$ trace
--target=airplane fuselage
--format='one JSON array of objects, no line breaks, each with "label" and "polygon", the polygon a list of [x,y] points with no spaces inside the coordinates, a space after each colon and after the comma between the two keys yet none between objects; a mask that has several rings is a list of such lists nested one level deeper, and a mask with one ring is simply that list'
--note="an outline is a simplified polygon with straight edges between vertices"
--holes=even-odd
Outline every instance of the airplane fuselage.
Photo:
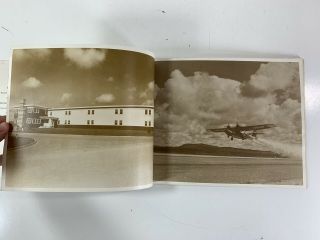
[{"label": "airplane fuselage", "polygon": [[228,138],[230,137],[232,141],[235,138],[243,140],[248,139],[256,138],[257,137],[254,131],[241,131],[241,130],[236,128],[230,129],[227,128],[225,131],[226,134]]}]

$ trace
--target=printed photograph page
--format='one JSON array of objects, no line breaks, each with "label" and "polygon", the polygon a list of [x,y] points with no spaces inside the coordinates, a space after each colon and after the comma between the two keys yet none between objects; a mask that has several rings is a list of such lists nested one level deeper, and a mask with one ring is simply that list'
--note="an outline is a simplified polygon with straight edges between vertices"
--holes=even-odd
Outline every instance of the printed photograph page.
[{"label": "printed photograph page", "polygon": [[[7,89],[9,74],[9,62],[4,60],[0,60],[0,116],[3,117],[6,115],[7,103]],[[0,156],[3,154],[4,142],[4,140],[3,139],[0,143]],[[0,163],[1,163],[2,159],[2,157],[0,157]],[[1,164],[0,165],[0,170],[1,168]],[[1,173],[0,175],[1,177]]]},{"label": "printed photograph page", "polygon": [[7,90],[9,74],[9,62],[4,60],[0,60],[0,116],[4,116],[6,115],[7,103]]},{"label": "printed photograph page", "polygon": [[303,68],[302,59],[242,59],[236,60],[194,59],[156,60],[155,75],[155,123],[154,146],[154,178],[155,182],[219,184],[258,184],[281,185],[304,185],[304,120]]},{"label": "printed photograph page", "polygon": [[148,53],[127,49],[99,48],[43,48],[39,49],[14,49],[12,57],[11,76],[9,88],[8,114],[7,118],[14,128],[8,139],[7,148],[3,163],[2,186],[5,190],[56,191],[105,191],[130,190],[146,188],[152,186],[153,178],[153,117],[154,57]]}]

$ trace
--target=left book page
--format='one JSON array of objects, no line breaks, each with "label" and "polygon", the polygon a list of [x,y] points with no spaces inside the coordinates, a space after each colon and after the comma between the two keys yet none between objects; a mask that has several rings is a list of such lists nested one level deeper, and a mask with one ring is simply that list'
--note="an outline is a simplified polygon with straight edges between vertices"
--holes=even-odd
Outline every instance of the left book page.
[{"label": "left book page", "polygon": [[13,132],[8,135],[7,149],[4,153],[2,177],[2,188],[6,190],[49,191],[109,191],[142,189],[152,186],[153,156],[153,111],[154,59],[151,54],[130,49],[100,48],[36,48],[31,49],[14,49],[12,54],[8,95],[7,120],[13,125]]},{"label": "left book page", "polygon": [[[9,73],[8,68],[9,70],[9,65],[8,61],[2,60],[0,60],[0,116],[4,116],[6,115],[7,97],[7,89]],[[0,143],[0,155],[4,154],[3,153],[4,141],[3,139]],[[0,168],[1,170],[1,165]]]}]

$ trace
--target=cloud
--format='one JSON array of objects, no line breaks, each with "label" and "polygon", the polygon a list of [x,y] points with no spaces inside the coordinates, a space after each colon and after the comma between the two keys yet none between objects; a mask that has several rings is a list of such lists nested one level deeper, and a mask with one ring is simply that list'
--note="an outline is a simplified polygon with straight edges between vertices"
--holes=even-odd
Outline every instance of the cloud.
[{"label": "cloud", "polygon": [[44,59],[50,56],[51,52],[51,49],[45,48],[43,49],[15,49],[13,53],[14,59],[20,60],[28,60],[33,58],[36,59]]},{"label": "cloud", "polygon": [[28,88],[32,88],[34,89],[39,87],[43,85],[41,81],[34,77],[31,77],[22,82],[22,86]]},{"label": "cloud", "polygon": [[64,49],[64,54],[65,58],[82,68],[88,69],[93,67],[105,60],[106,56],[106,50],[98,49],[92,49],[94,48],[89,49],[71,48],[66,48],[68,49]]},{"label": "cloud", "polygon": [[134,103],[136,98],[137,98],[137,88],[133,86],[132,87],[128,87],[126,88],[126,92],[125,94],[127,99],[132,102]]},{"label": "cloud", "polygon": [[63,93],[60,99],[60,102],[64,104],[69,104],[72,97],[72,94],[70,93]]},{"label": "cloud", "polygon": [[[295,96],[299,96],[299,90],[295,81],[299,81],[296,70],[291,70],[296,67],[291,64],[291,68],[283,67],[270,66],[266,64],[261,67],[250,81],[262,81],[263,83],[259,89],[265,93],[253,97],[252,95],[248,96],[243,90],[244,84],[235,80],[222,78],[202,72],[196,72],[191,76],[184,76],[182,72],[178,70],[172,71],[170,77],[165,83],[163,88],[159,88],[155,85],[156,92],[155,105],[155,126],[157,130],[155,133],[155,144],[160,145],[172,145],[176,146],[188,143],[202,143],[220,146],[225,146],[258,149],[264,149],[266,147],[253,141],[241,141],[236,140],[232,141],[228,140],[224,134],[210,134],[206,129],[210,128],[223,127],[230,123],[237,123],[249,125],[267,123],[273,123],[277,125],[277,128],[266,130],[264,136],[269,139],[286,143],[301,143],[301,103]],[[279,76],[287,78],[284,83],[266,83],[264,78],[259,75],[268,75],[270,79],[276,78],[280,81]],[[283,96],[283,93],[275,92],[283,89],[287,97],[279,101],[279,95]],[[272,70],[280,72],[277,74],[268,72]],[[250,83],[256,90],[258,85]]]},{"label": "cloud", "polygon": [[106,81],[109,82],[114,82],[114,78],[111,76],[107,78]]},{"label": "cloud", "polygon": [[[144,102],[144,105],[153,105],[153,100],[154,88],[155,88],[154,85],[154,81],[150,81],[147,85],[147,86],[141,93],[140,91],[139,98],[143,99]],[[146,103],[150,103],[148,104],[145,104]],[[152,104],[150,104],[151,103],[152,101]]]},{"label": "cloud", "polygon": [[[286,63],[272,62],[270,63],[262,64],[256,73],[251,76],[249,81],[243,82],[241,86],[241,90],[243,95],[249,97],[255,97],[264,96],[271,92],[277,93],[277,97],[281,98],[283,96],[287,97],[291,97],[295,99],[300,99],[299,92],[299,67],[298,63]],[[281,101],[286,99],[278,99]]]},{"label": "cloud", "polygon": [[96,102],[101,103],[109,103],[114,101],[115,99],[114,95],[109,93],[106,93],[101,95],[95,98]]},{"label": "cloud", "polygon": [[154,81],[152,81],[148,83],[148,90],[149,88],[152,92],[154,89]]}]

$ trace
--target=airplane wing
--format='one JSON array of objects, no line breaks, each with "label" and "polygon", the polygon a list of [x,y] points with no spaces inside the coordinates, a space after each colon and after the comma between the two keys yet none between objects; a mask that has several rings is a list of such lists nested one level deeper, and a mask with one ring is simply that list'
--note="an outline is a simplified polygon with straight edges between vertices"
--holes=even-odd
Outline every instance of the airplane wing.
[{"label": "airplane wing", "polygon": [[277,126],[274,124],[261,124],[261,125],[245,126],[240,126],[240,130],[243,131],[258,130],[272,128]]},{"label": "airplane wing", "polygon": [[207,129],[208,131],[215,132],[225,132],[226,128],[219,128],[215,129]]}]

